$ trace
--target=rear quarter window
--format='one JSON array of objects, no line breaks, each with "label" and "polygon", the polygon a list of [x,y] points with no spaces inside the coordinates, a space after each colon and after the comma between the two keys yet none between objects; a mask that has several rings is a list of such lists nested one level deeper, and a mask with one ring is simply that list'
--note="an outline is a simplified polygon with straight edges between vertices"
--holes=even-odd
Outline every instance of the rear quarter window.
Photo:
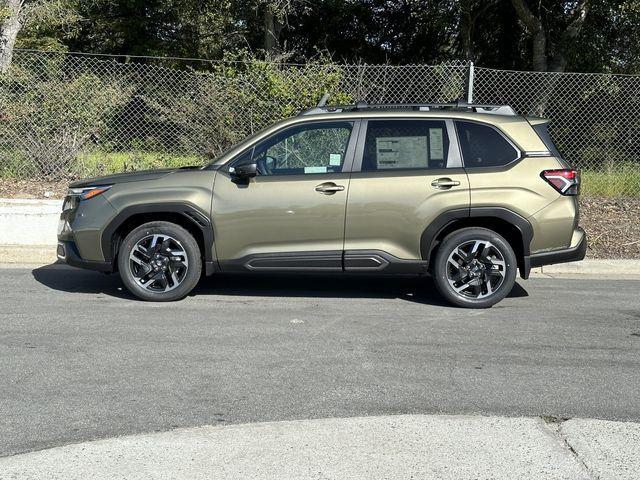
[{"label": "rear quarter window", "polygon": [[543,123],[532,126],[547,148],[552,155],[560,159],[564,157],[563,156],[554,143],[549,133],[547,123]]},{"label": "rear quarter window", "polygon": [[492,127],[474,122],[456,121],[456,126],[463,157],[464,167],[469,168],[494,167],[507,165],[515,160],[519,157],[519,152],[502,134]]}]

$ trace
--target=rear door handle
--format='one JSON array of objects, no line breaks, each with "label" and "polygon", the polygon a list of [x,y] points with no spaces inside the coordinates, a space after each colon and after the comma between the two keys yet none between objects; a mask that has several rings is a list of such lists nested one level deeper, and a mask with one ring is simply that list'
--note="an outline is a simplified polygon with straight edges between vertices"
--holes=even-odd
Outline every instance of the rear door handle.
[{"label": "rear door handle", "polygon": [[460,181],[453,180],[449,178],[440,178],[431,182],[431,186],[438,189],[450,189],[451,187],[458,186],[460,185]]},{"label": "rear door handle", "polygon": [[343,185],[338,185],[332,182],[325,182],[315,187],[315,191],[327,195],[331,195],[337,192],[346,190]]}]

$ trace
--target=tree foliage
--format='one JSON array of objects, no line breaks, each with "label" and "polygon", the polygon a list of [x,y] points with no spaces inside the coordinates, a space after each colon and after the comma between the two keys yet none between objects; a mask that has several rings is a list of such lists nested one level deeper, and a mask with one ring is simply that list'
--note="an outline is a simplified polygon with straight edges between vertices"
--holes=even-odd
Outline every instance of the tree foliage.
[{"label": "tree foliage", "polygon": [[286,53],[290,60],[303,62],[322,53],[339,61],[402,64],[411,63],[434,63],[456,59],[471,59],[485,66],[502,68],[637,73],[640,67],[640,0],[179,0],[25,0],[26,19],[17,45],[22,47],[134,55],[173,56],[219,59],[227,54],[248,49],[257,56],[270,57]]}]

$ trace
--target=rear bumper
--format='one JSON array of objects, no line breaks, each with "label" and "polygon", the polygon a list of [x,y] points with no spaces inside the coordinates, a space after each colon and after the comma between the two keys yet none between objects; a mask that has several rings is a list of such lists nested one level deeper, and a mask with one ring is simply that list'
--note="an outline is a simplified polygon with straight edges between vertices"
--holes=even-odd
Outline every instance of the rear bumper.
[{"label": "rear bumper", "polygon": [[74,242],[72,241],[59,241],[57,248],[57,259],[71,266],[104,272],[105,273],[109,273],[113,272],[113,267],[112,262],[94,261],[82,259]]},{"label": "rear bumper", "polygon": [[587,249],[587,237],[585,232],[582,228],[578,227],[574,235],[574,239],[577,235],[576,243],[572,242],[572,246],[566,249],[556,250],[534,254],[530,255],[530,263],[531,267],[537,267],[550,264],[565,263],[583,260],[585,258]]},{"label": "rear bumper", "polygon": [[571,262],[583,260],[585,258],[587,249],[587,237],[585,232],[582,228],[578,227],[575,231],[569,248],[538,253],[523,257],[524,261],[521,267],[521,277],[526,280],[529,276],[531,268],[554,264]]}]

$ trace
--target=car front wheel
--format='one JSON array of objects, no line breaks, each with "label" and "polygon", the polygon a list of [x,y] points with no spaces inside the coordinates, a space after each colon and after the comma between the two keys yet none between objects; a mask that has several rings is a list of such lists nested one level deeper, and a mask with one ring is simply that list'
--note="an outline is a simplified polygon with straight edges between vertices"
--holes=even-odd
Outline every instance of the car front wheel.
[{"label": "car front wheel", "polygon": [[196,285],[200,279],[202,267],[201,253],[194,237],[186,230],[180,226],[169,222],[150,222],[136,228],[127,235],[119,248],[118,267],[122,281],[130,292],[139,298],[149,301],[174,301],[185,297]]},{"label": "car front wheel", "polygon": [[467,308],[487,308],[497,303],[507,296],[514,286],[517,269],[517,261],[512,247],[501,235],[489,229],[472,227],[458,230],[445,237],[438,249],[435,259],[434,272],[434,281],[439,292],[452,304]]}]

